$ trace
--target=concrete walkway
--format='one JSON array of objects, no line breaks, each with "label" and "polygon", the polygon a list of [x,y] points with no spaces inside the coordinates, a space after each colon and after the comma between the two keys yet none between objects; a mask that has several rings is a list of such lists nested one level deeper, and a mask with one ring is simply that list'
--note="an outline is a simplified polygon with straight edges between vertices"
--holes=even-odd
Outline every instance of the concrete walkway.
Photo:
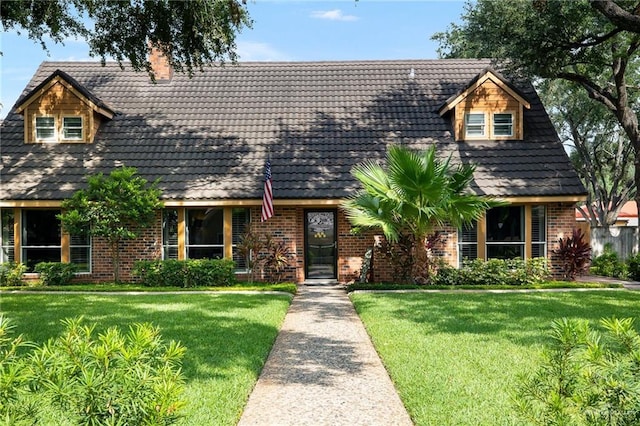
[{"label": "concrete walkway", "polygon": [[285,318],[284,323],[259,379],[253,391],[238,426],[257,425],[350,425],[413,425],[395,389],[347,295],[342,286],[309,286],[301,285]]}]

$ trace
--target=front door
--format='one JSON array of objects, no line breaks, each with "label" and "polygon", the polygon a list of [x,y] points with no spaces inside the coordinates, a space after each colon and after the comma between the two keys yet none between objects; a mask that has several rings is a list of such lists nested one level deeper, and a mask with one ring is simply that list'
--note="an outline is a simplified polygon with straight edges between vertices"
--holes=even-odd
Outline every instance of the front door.
[{"label": "front door", "polygon": [[305,214],[305,275],[307,279],[337,279],[337,253],[336,230],[336,210],[307,210]]}]

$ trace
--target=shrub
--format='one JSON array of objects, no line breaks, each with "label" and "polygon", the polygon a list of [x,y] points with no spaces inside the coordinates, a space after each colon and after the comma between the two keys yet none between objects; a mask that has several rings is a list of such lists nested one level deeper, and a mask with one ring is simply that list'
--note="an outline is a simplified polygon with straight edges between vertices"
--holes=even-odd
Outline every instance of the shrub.
[{"label": "shrub", "polygon": [[635,281],[640,281],[640,253],[627,257],[626,263],[628,274],[628,278]]},{"label": "shrub", "polygon": [[559,248],[552,252],[559,256],[563,270],[564,278],[570,280],[575,280],[576,276],[580,275],[587,271],[591,258],[591,248],[589,244],[584,241],[584,233],[578,229],[573,229],[572,236],[559,239]]},{"label": "shrub", "polygon": [[537,258],[524,260],[517,258],[515,259],[491,259],[487,261],[477,259],[463,262],[463,267],[459,269],[441,265],[432,281],[436,285],[486,285],[509,286],[532,285],[543,282],[548,276],[547,262],[545,258]]},{"label": "shrub", "polygon": [[22,279],[22,275],[27,269],[25,265],[21,263],[11,262],[7,262],[3,263],[0,263],[0,287],[5,286],[19,286],[23,284]]},{"label": "shrub", "polygon": [[[93,326],[83,325],[81,319],[63,320],[66,328],[61,336],[51,340],[20,358],[14,350],[10,357],[1,357],[7,350],[0,352],[0,381],[3,385],[0,391],[6,392],[5,384],[10,382],[11,394],[0,400],[0,415],[7,424],[15,424],[26,418],[30,424],[62,424],[111,425],[119,424],[136,425],[167,425],[175,423],[180,409],[185,404],[179,399],[185,383],[179,367],[185,350],[180,344],[172,341],[167,344],[162,339],[157,328],[147,324],[133,324],[125,335],[114,326],[95,338]],[[21,343],[6,338],[0,341],[9,352]],[[16,372],[20,374],[19,381],[15,379]]]},{"label": "shrub", "polygon": [[76,264],[56,262],[41,262],[35,265],[34,270],[35,272],[40,274],[40,279],[43,286],[61,286],[70,284],[71,281],[77,269]]},{"label": "shrub", "polygon": [[186,260],[162,260],[140,261],[135,263],[132,275],[139,277],[142,285],[153,287],[195,287],[228,286],[232,285],[236,282],[234,261],[228,259],[190,259]]},{"label": "shrub", "polygon": [[554,321],[551,330],[552,344],[542,353],[542,364],[536,372],[521,377],[514,398],[518,410],[533,423],[543,425],[640,425],[640,376],[638,372],[638,355],[640,351],[640,337],[633,326],[633,319],[614,319],[600,320],[605,333],[592,329],[587,321],[563,319]]},{"label": "shrub", "polygon": [[626,279],[628,274],[625,262],[619,259],[618,255],[612,248],[611,244],[606,244],[603,253],[592,260],[590,269],[590,273],[597,275]]}]

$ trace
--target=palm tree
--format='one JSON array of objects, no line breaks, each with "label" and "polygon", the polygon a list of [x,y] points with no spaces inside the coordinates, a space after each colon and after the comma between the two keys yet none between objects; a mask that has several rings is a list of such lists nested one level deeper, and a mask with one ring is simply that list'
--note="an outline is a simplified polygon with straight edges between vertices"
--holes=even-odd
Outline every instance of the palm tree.
[{"label": "palm tree", "polygon": [[362,189],[352,197],[343,202],[342,207],[351,223],[357,227],[381,229],[387,239],[392,243],[397,242],[402,233],[410,233],[415,241],[412,271],[413,280],[425,279],[424,266],[428,260],[425,240],[435,227],[447,224],[458,227],[479,219],[487,209],[504,203],[468,192],[475,167],[464,165],[454,166],[450,164],[450,156],[446,161],[438,160],[435,145],[421,153],[399,146],[391,146],[387,152],[386,169],[372,160],[353,167],[351,173],[360,182]]}]

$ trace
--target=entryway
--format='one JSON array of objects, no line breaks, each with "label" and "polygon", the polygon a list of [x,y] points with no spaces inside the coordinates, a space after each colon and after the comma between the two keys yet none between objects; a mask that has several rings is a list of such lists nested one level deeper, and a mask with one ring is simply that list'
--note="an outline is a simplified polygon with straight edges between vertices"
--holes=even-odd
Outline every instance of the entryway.
[{"label": "entryway", "polygon": [[336,210],[307,210],[305,213],[305,279],[310,280],[333,280],[337,279],[337,243],[336,220]]}]

